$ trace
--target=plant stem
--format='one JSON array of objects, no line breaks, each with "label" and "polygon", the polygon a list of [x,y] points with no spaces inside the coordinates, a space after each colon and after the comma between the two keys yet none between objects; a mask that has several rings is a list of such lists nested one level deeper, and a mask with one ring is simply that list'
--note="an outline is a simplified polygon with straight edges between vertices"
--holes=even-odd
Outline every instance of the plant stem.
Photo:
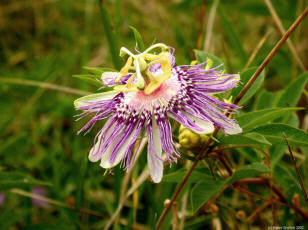
[{"label": "plant stem", "polygon": [[294,167],[300,184],[302,192],[303,192],[304,197],[307,204],[308,207],[308,198],[307,193],[304,186],[300,172],[297,166],[296,161],[295,159],[289,143],[286,136],[284,135],[286,143],[288,147],[289,152],[291,156]]},{"label": "plant stem", "polygon": [[268,201],[260,207],[255,210],[246,220],[246,221],[251,223],[258,214],[259,214],[270,205],[274,202],[270,200]]},{"label": "plant stem", "polygon": [[[273,49],[272,50],[259,67],[246,85],[242,90],[236,99],[235,98],[234,104],[238,104],[238,103],[241,99],[247,92],[257,78],[265,67],[270,61],[272,58],[277,52],[282,45],[290,35],[305,17],[308,13],[308,8],[306,8],[302,14],[295,21]],[[186,173],[184,177],[177,187],[170,200],[170,202],[164,209],[157,223],[156,228],[158,230],[161,226],[172,206],[173,203],[176,199],[182,190],[188,179],[200,160],[206,155],[210,145],[211,144],[213,140],[209,139],[205,145],[201,152],[195,159],[193,163]],[[212,135],[215,137],[219,129],[215,129]],[[228,116],[229,112],[227,112]]]},{"label": "plant stem", "polygon": [[234,104],[238,104],[239,102],[247,92],[254,82],[258,77],[263,70],[271,60],[276,53],[277,53],[280,48],[285,42],[291,34],[308,14],[308,9],[307,7],[304,11],[296,20],[290,27],[288,30],[279,41],[276,45],[271,51],[261,64],[245,86],[240,93],[236,99],[235,98]]},{"label": "plant stem", "polygon": [[272,200],[269,198],[264,197],[254,193],[239,186],[235,186],[237,187],[233,187],[236,189],[251,196],[253,196],[259,199],[261,199],[267,201],[271,201],[278,204],[288,207],[293,209],[301,215],[307,220],[308,220],[308,214],[303,211],[303,210],[298,207],[294,205],[290,205],[286,203],[285,202],[287,201],[276,200]]}]

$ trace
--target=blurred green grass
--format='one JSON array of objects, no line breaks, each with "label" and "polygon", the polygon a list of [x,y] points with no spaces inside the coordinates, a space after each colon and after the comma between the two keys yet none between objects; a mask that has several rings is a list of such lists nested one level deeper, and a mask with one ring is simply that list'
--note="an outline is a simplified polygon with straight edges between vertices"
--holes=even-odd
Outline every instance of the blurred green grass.
[{"label": "blurred green grass", "polygon": [[[96,92],[95,87],[71,76],[75,74],[85,73],[81,66],[99,66],[112,67],[113,63],[98,2],[94,0],[83,1],[63,0],[44,0],[40,1],[28,0],[13,1],[2,0],[0,4],[0,138],[0,170],[12,172],[18,171],[42,181],[50,182],[53,186],[47,187],[49,198],[97,211],[105,216],[103,218],[85,214],[78,215],[75,211],[55,206],[42,211],[32,206],[28,198],[7,192],[7,198],[0,210],[0,218],[7,219],[7,224],[0,229],[96,229],[103,225],[114,212],[120,196],[122,179],[125,174],[118,166],[114,171],[114,176],[103,176],[104,172],[99,166],[88,162],[87,155],[98,127],[85,137],[77,136],[76,132],[82,126],[82,122],[75,123],[73,116],[77,114],[73,107],[73,100],[79,96],[37,87],[1,83],[1,78],[13,78],[40,81],[87,91]],[[207,32],[207,18],[213,1],[190,0],[156,1],[110,0],[104,2],[104,6],[110,17],[112,33],[117,37],[118,46],[125,46],[132,50],[135,45],[133,33],[128,26],[132,25],[138,29],[147,45],[155,41],[162,42],[176,48],[177,64],[187,64],[194,59],[193,50],[197,45],[198,36],[204,37]],[[225,63],[229,72],[241,72],[249,56],[267,31],[272,32],[251,65],[256,66],[261,62],[280,37],[278,32],[263,1],[254,0],[244,1],[233,1],[221,0],[214,24],[212,43],[208,51],[221,58]],[[162,211],[164,199],[170,196],[176,184],[168,183],[156,185],[146,182],[138,193],[139,199],[138,222],[146,226],[154,226],[157,216]],[[285,44],[266,70],[267,74],[264,89],[276,91],[287,86],[301,72]],[[307,4],[307,0],[286,1],[272,1],[286,29]],[[307,41],[308,33],[306,20],[291,37],[298,49],[302,60],[307,67],[308,53]],[[132,225],[133,215],[132,203],[128,203],[122,212],[125,220]],[[146,161],[144,154],[137,167],[133,172],[137,175],[141,173]],[[180,167],[181,163],[165,169],[165,173],[170,172]],[[253,107],[254,99],[245,109]],[[206,7],[202,16],[202,5]],[[113,50],[117,56],[119,50]],[[129,223],[125,229],[130,229]]]}]

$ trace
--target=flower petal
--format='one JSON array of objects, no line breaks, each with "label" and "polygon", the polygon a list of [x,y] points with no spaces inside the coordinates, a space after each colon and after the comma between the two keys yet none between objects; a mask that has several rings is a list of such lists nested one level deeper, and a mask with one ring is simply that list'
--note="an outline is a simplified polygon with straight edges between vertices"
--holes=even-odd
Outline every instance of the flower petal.
[{"label": "flower petal", "polygon": [[226,134],[230,134],[230,135],[242,133],[242,128],[235,122],[230,123],[228,124],[233,126],[231,127],[229,127],[225,129],[224,130]]},{"label": "flower petal", "polygon": [[116,125],[116,124],[113,119],[111,119],[107,121],[103,128],[97,135],[95,139],[95,140],[97,139],[94,146],[91,149],[88,157],[91,162],[96,162],[100,160],[102,156],[102,154],[100,151],[101,146],[105,140],[109,138],[113,131]]},{"label": "flower petal", "polygon": [[76,109],[78,109],[84,106],[86,106],[92,104],[96,102],[105,100],[109,100],[116,96],[116,95],[120,93],[116,91],[110,91],[101,93],[93,94],[86,96],[80,98],[74,101],[74,105]]},{"label": "flower petal", "polygon": [[114,146],[117,142],[116,140],[111,144],[102,156],[100,166],[103,168],[111,168],[117,165],[122,160],[125,155],[126,151],[134,136],[135,130],[136,132],[136,126],[130,135],[119,149],[116,155],[114,160],[111,160],[112,152]]},{"label": "flower petal", "polygon": [[207,121],[202,119],[200,119],[188,113],[184,112],[187,117],[192,121],[199,127],[203,129],[203,131],[197,130],[192,130],[199,134],[204,134],[211,133],[213,132],[215,128],[212,122],[211,121]]},{"label": "flower petal", "polygon": [[154,183],[158,183],[161,181],[163,174],[163,160],[161,159],[162,155],[162,146],[159,133],[158,127],[155,120],[153,115],[152,123],[152,127],[148,126],[149,137],[148,144],[148,152],[147,156],[149,171],[152,179]]},{"label": "flower petal", "polygon": [[98,153],[102,140],[101,135],[99,135],[98,138],[98,140],[93,147],[92,147],[88,156],[89,161],[94,162],[95,162],[99,161],[101,157],[99,153]]},{"label": "flower petal", "polygon": [[117,72],[111,72],[105,71],[107,72],[102,73],[101,79],[102,79],[104,85],[111,86],[116,84],[115,82],[117,78],[119,78],[121,75],[121,73]]}]

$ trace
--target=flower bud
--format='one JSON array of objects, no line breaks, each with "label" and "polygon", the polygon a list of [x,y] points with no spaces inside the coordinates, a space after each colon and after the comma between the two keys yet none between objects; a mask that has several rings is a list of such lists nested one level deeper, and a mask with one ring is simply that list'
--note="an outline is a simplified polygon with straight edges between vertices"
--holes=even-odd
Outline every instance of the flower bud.
[{"label": "flower bud", "polygon": [[292,204],[296,207],[300,207],[300,199],[298,194],[294,194],[293,198],[292,199]]},{"label": "flower bud", "polygon": [[246,219],[246,213],[242,210],[240,210],[236,212],[236,218],[243,221]]},{"label": "flower bud", "polygon": [[196,133],[182,125],[180,126],[179,135],[179,141],[180,145],[184,148],[194,148],[199,146],[205,143],[209,138],[207,135],[203,134],[201,135]]}]

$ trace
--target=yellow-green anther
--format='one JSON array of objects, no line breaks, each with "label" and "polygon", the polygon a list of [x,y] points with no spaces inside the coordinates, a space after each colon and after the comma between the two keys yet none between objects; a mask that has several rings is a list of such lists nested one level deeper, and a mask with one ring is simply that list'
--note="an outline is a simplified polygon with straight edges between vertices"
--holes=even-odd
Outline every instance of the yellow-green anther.
[{"label": "yellow-green anther", "polygon": [[211,69],[211,68],[213,64],[213,63],[212,59],[211,59],[207,57],[206,60],[207,58],[207,63],[205,67],[205,70]]},{"label": "yellow-green anther", "polygon": [[196,60],[192,60],[190,64],[191,65],[197,65],[198,63],[198,61]]}]

